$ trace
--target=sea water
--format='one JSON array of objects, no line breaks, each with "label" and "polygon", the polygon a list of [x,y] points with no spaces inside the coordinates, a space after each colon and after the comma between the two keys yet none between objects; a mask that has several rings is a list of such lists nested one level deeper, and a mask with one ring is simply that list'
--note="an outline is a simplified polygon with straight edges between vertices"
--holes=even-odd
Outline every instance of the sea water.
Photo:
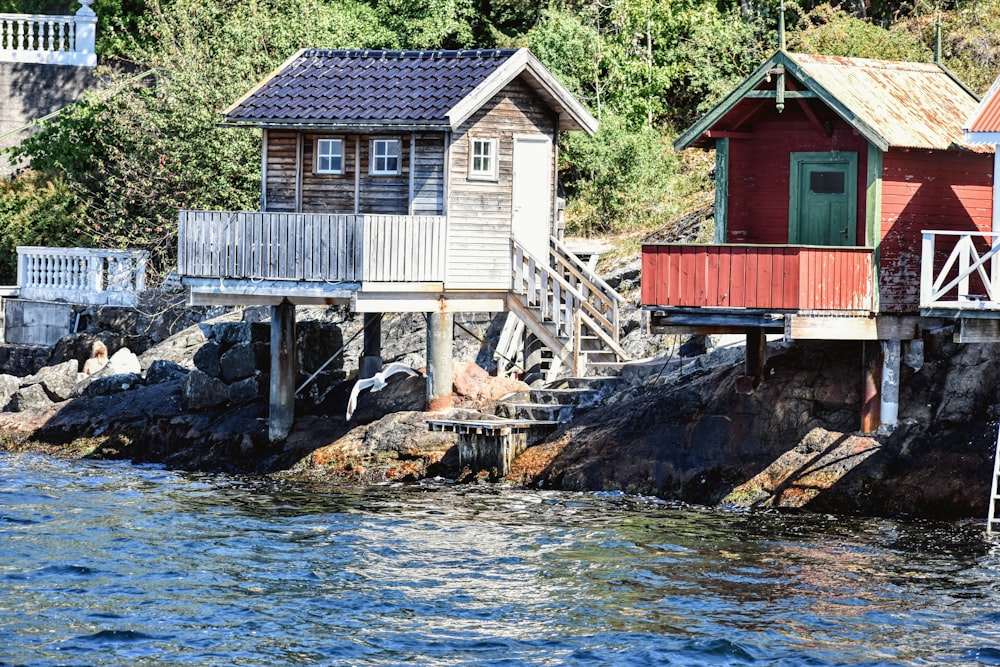
[{"label": "sea water", "polygon": [[1000,546],[985,536],[983,522],[941,523],[770,512],[736,512],[675,505],[617,494],[562,493],[446,484],[341,488],[321,484],[178,472],[118,462],[70,461],[34,454],[0,454],[0,665],[608,665],[1000,665]]}]

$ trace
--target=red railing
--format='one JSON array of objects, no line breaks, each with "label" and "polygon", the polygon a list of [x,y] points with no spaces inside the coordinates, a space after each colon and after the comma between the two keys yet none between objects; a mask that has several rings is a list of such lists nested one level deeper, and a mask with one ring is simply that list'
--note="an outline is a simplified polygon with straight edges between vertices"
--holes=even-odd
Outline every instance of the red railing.
[{"label": "red railing", "polygon": [[845,247],[726,245],[655,245],[642,246],[642,304],[646,306],[673,307],[703,307],[780,310],[858,311],[875,311],[873,253],[871,248]]}]

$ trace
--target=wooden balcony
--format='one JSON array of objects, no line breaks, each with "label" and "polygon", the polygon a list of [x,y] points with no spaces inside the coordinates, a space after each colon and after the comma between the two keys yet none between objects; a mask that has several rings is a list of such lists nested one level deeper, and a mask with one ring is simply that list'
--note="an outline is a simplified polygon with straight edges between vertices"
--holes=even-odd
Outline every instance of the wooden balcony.
[{"label": "wooden balcony", "polygon": [[924,231],[922,235],[920,299],[920,310],[928,314],[945,315],[972,315],[982,310],[985,317],[991,313],[1000,318],[1000,233],[980,232]]},{"label": "wooden balcony", "polygon": [[445,216],[305,214],[209,211],[180,211],[179,216],[178,271],[181,278],[247,281],[254,283],[281,281],[289,283],[311,283],[316,287],[331,284],[374,282],[387,283],[416,283],[443,282],[445,278]]},{"label": "wooden balcony", "polygon": [[851,315],[865,315],[877,310],[874,285],[874,252],[871,248],[796,246],[650,244],[642,248],[642,305],[649,307],[701,308],[829,313]]}]

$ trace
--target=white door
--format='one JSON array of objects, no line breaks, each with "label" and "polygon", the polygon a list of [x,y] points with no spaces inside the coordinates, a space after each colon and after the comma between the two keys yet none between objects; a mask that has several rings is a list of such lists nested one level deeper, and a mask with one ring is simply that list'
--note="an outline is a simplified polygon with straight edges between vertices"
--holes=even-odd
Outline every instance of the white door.
[{"label": "white door", "polygon": [[540,260],[547,263],[552,213],[552,141],[546,137],[515,137],[513,156],[512,235],[526,250]]}]

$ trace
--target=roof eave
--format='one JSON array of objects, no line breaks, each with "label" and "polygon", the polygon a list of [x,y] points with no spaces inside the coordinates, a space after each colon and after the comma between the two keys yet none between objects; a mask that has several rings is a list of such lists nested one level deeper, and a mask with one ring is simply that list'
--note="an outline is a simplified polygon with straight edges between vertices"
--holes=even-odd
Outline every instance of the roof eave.
[{"label": "roof eave", "polygon": [[333,120],[318,120],[312,121],[300,120],[251,118],[227,118],[218,125],[222,127],[234,127],[268,129],[312,130],[331,131],[351,131],[368,133],[383,130],[399,131],[406,130],[435,130],[442,131],[450,129],[450,124],[443,120],[425,121],[399,120],[381,120],[377,121],[341,119]]},{"label": "roof eave", "polygon": [[988,145],[995,146],[1000,144],[1000,131],[982,132],[963,129],[963,138],[969,145],[976,146]]},{"label": "roof eave", "polygon": [[526,49],[522,48],[517,51],[477,86],[446,114],[452,129],[456,129],[519,75],[526,72],[531,76],[536,85],[555,101],[560,117],[560,129],[583,131],[592,136],[597,130],[598,122],[568,90]]},{"label": "roof eave", "polygon": [[800,81],[824,103],[868,141],[883,151],[889,150],[889,143],[885,138],[861,120],[823,87],[798,64],[790,53],[779,50],[710,111],[676,139],[674,143],[675,150],[680,151],[691,146],[763,80],[774,67],[781,65]]}]

